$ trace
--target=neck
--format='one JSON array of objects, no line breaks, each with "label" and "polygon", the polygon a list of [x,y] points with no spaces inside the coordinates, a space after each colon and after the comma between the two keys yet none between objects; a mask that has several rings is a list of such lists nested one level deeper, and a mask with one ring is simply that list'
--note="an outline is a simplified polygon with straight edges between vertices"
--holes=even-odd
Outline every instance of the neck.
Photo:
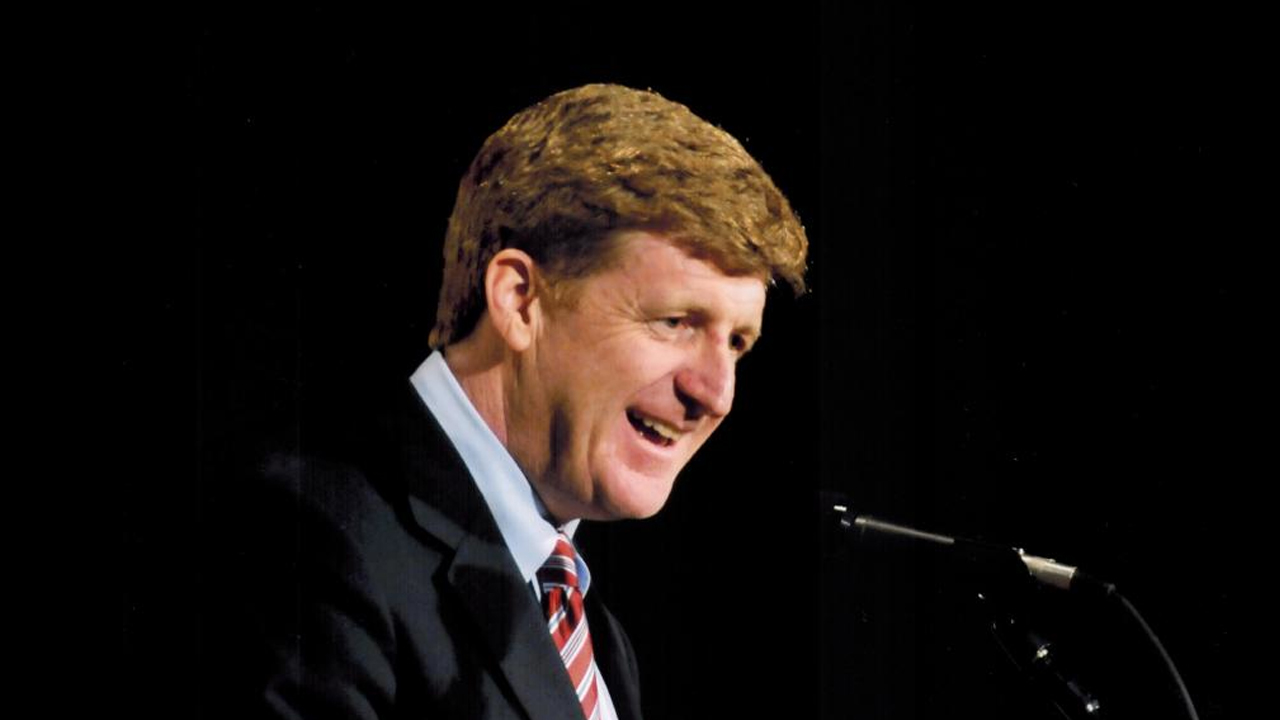
[{"label": "neck", "polygon": [[483,333],[477,332],[460,342],[444,348],[445,361],[470,401],[490,429],[505,447],[508,441],[505,407],[503,392],[503,367],[501,350],[481,337]]}]

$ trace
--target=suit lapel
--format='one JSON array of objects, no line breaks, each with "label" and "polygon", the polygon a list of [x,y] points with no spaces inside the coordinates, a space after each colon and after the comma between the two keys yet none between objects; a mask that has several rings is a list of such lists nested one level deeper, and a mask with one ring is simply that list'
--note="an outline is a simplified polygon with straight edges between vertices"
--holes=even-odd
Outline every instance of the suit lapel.
[{"label": "suit lapel", "polygon": [[483,498],[454,447],[411,386],[404,402],[400,422],[402,468],[412,519],[428,533],[455,550],[444,577],[472,619],[478,636],[498,665],[509,688],[532,720],[557,720],[582,714],[578,701],[529,585],[524,581]]},{"label": "suit lapel", "polygon": [[638,672],[630,646],[617,622],[604,606],[596,593],[588,593],[586,600],[586,610],[597,664],[607,683],[614,707],[620,720],[640,720],[641,712],[638,681]]},{"label": "suit lapel", "polygon": [[562,719],[581,715],[579,703],[559,655],[550,637],[545,619],[528,586],[519,575],[505,546],[495,547],[472,536],[462,543],[449,570],[448,577],[498,663],[511,687],[532,718]]}]

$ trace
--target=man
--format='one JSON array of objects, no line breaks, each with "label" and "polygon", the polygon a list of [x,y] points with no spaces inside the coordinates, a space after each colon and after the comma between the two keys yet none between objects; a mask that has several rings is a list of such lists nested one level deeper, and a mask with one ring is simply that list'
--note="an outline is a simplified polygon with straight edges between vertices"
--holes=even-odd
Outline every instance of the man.
[{"label": "man", "polygon": [[238,669],[210,691],[236,709],[248,702],[273,717],[639,718],[640,709],[634,653],[622,629],[591,592],[589,570],[571,542],[578,521],[650,517],[664,505],[679,471],[731,410],[736,363],[759,338],[767,287],[780,277],[801,292],[807,240],[790,206],[760,167],[732,137],[654,93],[604,84],[562,92],[518,114],[487,140],[462,181],[445,242],[445,268],[430,358],[385,400],[378,421],[352,423],[356,430],[299,430],[289,450],[271,454],[256,474],[276,503],[255,503],[230,567],[226,604],[214,635],[233,644],[245,629],[266,639],[229,656]]}]

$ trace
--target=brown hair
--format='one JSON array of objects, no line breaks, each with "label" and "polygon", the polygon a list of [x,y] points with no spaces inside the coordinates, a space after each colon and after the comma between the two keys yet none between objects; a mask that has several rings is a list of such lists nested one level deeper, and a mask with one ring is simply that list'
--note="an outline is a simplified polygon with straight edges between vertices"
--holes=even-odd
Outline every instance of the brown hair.
[{"label": "brown hair", "polygon": [[430,346],[439,349],[470,334],[485,308],[483,277],[489,261],[502,248],[516,248],[528,253],[550,280],[582,278],[607,266],[615,247],[608,240],[619,230],[652,230],[693,255],[712,262],[728,274],[782,278],[799,294],[803,292],[807,237],[794,211],[761,167],[731,135],[695,116],[688,108],[654,93],[614,85],[594,84],[560,92],[521,112],[486,140],[459,186],[444,245],[444,277]]}]

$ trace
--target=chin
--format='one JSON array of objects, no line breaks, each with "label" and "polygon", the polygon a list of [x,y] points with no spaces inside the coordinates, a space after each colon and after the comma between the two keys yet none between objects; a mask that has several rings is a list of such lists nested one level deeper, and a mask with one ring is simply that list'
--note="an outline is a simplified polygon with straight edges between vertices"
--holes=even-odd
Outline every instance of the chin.
[{"label": "chin", "polygon": [[612,493],[603,498],[604,502],[599,504],[607,519],[644,519],[654,516],[665,506],[673,487],[674,479],[666,480],[644,478],[636,483],[640,487],[633,487],[631,483],[625,483],[620,492]]},{"label": "chin", "polygon": [[644,505],[635,505],[618,512],[612,514],[612,519],[625,519],[640,520],[652,517],[658,513],[665,505],[665,499],[661,502],[651,503]]},{"label": "chin", "polygon": [[642,520],[655,516],[666,503],[651,503],[653,504],[641,505],[611,506],[604,509],[602,515],[597,519],[606,521],[627,520]]}]

